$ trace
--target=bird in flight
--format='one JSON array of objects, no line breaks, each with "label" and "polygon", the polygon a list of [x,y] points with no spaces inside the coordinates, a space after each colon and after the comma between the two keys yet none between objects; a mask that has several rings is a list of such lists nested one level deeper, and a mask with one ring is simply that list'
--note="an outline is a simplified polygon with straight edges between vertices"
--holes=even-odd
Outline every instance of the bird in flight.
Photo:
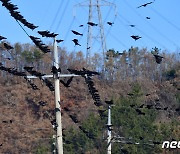
[{"label": "bird in flight", "polygon": [[82,46],[78,43],[78,39],[73,39],[72,41],[74,42],[75,46],[77,45]]},{"label": "bird in flight", "polygon": [[132,35],[131,37],[136,41],[137,40],[141,38],[143,38],[137,35]]},{"label": "bird in flight", "polygon": [[58,43],[60,43],[64,41],[65,40],[60,39],[55,41]]},{"label": "bird in flight", "polygon": [[148,18],[148,20],[152,18],[148,17],[146,17],[147,20]]},{"label": "bird in flight", "polygon": [[111,26],[115,23],[112,22],[108,22],[106,23]]},{"label": "bird in flight", "polygon": [[128,25],[131,27],[135,27],[135,25],[131,24],[132,25]]},{"label": "bird in flight", "polygon": [[8,39],[2,36],[0,36],[0,41],[4,39]]},{"label": "bird in flight", "polygon": [[81,24],[79,27],[83,27],[84,25]]},{"label": "bird in flight", "polygon": [[87,24],[91,26],[96,26],[99,25],[92,22],[88,22]]},{"label": "bird in flight", "polygon": [[74,33],[73,34],[82,36],[84,35],[76,31],[72,30],[70,30]]},{"label": "bird in flight", "polygon": [[146,3],[137,7],[137,8],[146,7],[146,6],[151,4],[155,2],[149,2],[147,3]]},{"label": "bird in flight", "polygon": [[64,85],[64,86],[68,88],[69,87],[71,86],[69,86],[73,79],[73,75],[66,83],[62,80],[59,81]]}]

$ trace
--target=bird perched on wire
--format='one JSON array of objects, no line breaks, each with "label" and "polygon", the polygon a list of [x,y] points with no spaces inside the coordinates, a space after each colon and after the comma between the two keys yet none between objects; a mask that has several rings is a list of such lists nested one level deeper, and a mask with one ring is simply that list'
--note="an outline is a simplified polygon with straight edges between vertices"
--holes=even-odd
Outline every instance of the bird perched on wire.
[{"label": "bird perched on wire", "polygon": [[59,71],[61,74],[61,68],[59,66],[58,70],[55,66],[52,66],[52,70],[50,71],[54,74],[57,74]]},{"label": "bird perched on wire", "polygon": [[14,48],[6,43],[4,43],[4,47],[8,50],[14,49]]},{"label": "bird perched on wire", "polygon": [[72,41],[74,42],[75,46],[77,46],[75,45],[81,46],[78,41],[78,39],[73,39]]},{"label": "bird perched on wire", "polygon": [[91,26],[97,26],[98,24],[91,22],[86,23]]},{"label": "bird perched on wire", "polygon": [[70,30],[74,33],[73,34],[82,36],[84,35],[76,31],[72,30]]},{"label": "bird perched on wire", "polygon": [[2,36],[0,36],[0,41],[4,39],[8,39]]},{"label": "bird perched on wire", "polygon": [[64,85],[64,86],[68,88],[69,87],[71,86],[69,86],[73,79],[73,76],[71,77],[70,78],[66,83],[62,80],[59,81]]},{"label": "bird perched on wire", "polygon": [[146,6],[151,4],[155,2],[149,2],[147,3],[146,3],[137,7],[137,8],[146,7]]},{"label": "bird perched on wire", "polygon": [[115,22],[107,22],[108,25],[112,26],[114,23]]},{"label": "bird perched on wire", "polygon": [[143,38],[137,35],[132,35],[131,38],[133,38],[135,41],[141,38]]},{"label": "bird perched on wire", "polygon": [[111,101],[105,101],[105,103],[109,105],[113,105],[114,104],[113,100],[109,100]]}]

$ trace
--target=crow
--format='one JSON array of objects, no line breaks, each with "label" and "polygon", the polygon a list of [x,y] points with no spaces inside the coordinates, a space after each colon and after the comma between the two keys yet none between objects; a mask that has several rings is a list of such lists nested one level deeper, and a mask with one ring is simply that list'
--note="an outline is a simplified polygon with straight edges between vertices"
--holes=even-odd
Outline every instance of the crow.
[{"label": "crow", "polygon": [[133,108],[136,106],[133,104],[131,104],[130,107]]},{"label": "crow", "polygon": [[81,46],[78,42],[78,40],[76,39],[71,40],[74,42],[75,46],[77,45]]},{"label": "crow", "polygon": [[79,27],[83,27],[85,25],[80,24],[82,25],[79,25]]},{"label": "crow", "polygon": [[72,30],[70,30],[74,33],[72,34],[79,35],[83,36],[84,35],[76,31]]},{"label": "crow", "polygon": [[87,24],[91,26],[96,26],[99,25],[92,22],[88,22]]},{"label": "crow", "polygon": [[168,108],[169,107],[166,107],[162,109],[166,111]]},{"label": "crow", "polygon": [[76,116],[74,115],[69,115],[69,116],[73,121],[74,123],[78,123],[80,121],[78,121]]},{"label": "crow", "polygon": [[147,110],[148,109],[152,109],[153,107],[153,105],[146,105]]},{"label": "crow", "polygon": [[69,86],[73,79],[73,76],[71,77],[70,78],[66,83],[62,80],[59,81],[64,85],[64,86],[68,88],[69,87],[71,86]]},{"label": "crow", "polygon": [[8,50],[14,49],[14,48],[6,43],[4,43],[4,47]]},{"label": "crow", "polygon": [[65,40],[60,39],[55,41],[58,43],[60,43],[64,41]]},{"label": "crow", "polygon": [[146,17],[147,20],[148,18],[148,20],[152,18],[148,17]]},{"label": "crow", "polygon": [[142,7],[146,7],[146,6],[151,4],[155,2],[149,2],[147,3],[146,3],[137,7],[138,8]]},{"label": "crow", "polygon": [[113,100],[109,100],[111,101],[105,101],[105,103],[109,105],[113,105],[114,104]]},{"label": "crow", "polygon": [[143,104],[139,106],[139,108],[143,108],[144,106],[144,104]]},{"label": "crow", "polygon": [[0,36],[0,41],[4,39],[8,39],[6,37]]},{"label": "crow", "polygon": [[46,106],[47,102],[41,101],[37,103],[41,106]]},{"label": "crow", "polygon": [[52,66],[52,70],[50,71],[54,74],[57,74],[59,71],[61,74],[61,68],[59,66],[58,70],[55,66]]},{"label": "crow", "polygon": [[141,38],[143,38],[137,35],[132,35],[131,37],[136,41],[137,40]]},{"label": "crow", "polygon": [[135,25],[131,24],[132,25],[128,25],[131,27],[135,27]]},{"label": "crow", "polygon": [[136,109],[136,111],[138,114],[139,115],[145,115],[145,113],[138,109]]},{"label": "crow", "polygon": [[165,58],[156,54],[153,54],[155,58],[157,64],[160,64],[162,61],[163,58]]},{"label": "crow", "polygon": [[92,47],[87,47],[87,50],[91,48]]},{"label": "crow", "polygon": [[115,23],[112,22],[108,22],[106,23],[111,26]]}]

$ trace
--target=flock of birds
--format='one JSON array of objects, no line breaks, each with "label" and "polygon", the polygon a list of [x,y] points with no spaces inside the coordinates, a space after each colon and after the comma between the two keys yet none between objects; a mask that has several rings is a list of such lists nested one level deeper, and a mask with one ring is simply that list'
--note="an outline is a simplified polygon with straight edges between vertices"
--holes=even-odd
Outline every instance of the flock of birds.
[{"label": "flock of birds", "polygon": [[[85,79],[85,83],[87,84],[89,91],[96,106],[99,107],[103,106],[100,96],[97,89],[95,87],[94,83],[92,79],[92,76],[97,75],[100,73],[93,71],[88,70],[84,68],[82,70],[68,69],[67,69],[70,73],[75,74],[81,76]],[[10,0],[0,0],[2,2],[2,6],[6,7],[9,11],[10,15],[17,21],[22,23],[25,26],[33,30],[37,28],[39,27],[29,22],[21,15],[19,11],[17,11],[18,9],[17,5],[12,4]],[[27,77],[27,73],[25,72],[21,72],[14,68],[10,68],[4,67],[2,63],[0,63],[0,70],[5,71],[13,75],[23,77],[32,88],[34,90],[39,90],[39,88]],[[54,87],[51,81],[43,77],[46,74],[43,74],[33,69],[33,67],[27,67],[27,66],[23,68],[26,71],[30,74],[39,78],[48,87],[50,91],[54,91]],[[168,107],[162,108],[156,106],[150,105],[146,105],[142,104],[142,105],[138,107],[132,104],[130,107],[135,109],[135,110],[138,114],[139,115],[144,115],[146,114],[139,109],[145,108],[150,109],[162,110],[166,111],[170,109]],[[27,34],[34,43],[43,53],[47,53],[51,51],[50,50],[38,37],[30,36]],[[52,33],[46,30],[47,31],[36,31],[43,37],[48,37],[53,38],[57,36],[59,34]],[[70,85],[74,77],[70,77],[66,82],[62,80],[60,80],[61,84],[68,88]],[[79,129],[87,135],[90,139],[94,139],[94,135],[89,132],[79,125]],[[161,62],[164,57],[161,56],[156,53],[154,54],[153,54],[157,63],[160,64]],[[54,75],[55,74],[61,73],[61,69],[54,66],[53,66],[51,71]],[[101,118],[103,118],[106,116],[105,113],[106,109],[99,109],[98,112]],[[69,115],[69,116],[72,120],[75,123],[79,123],[78,119],[77,119],[76,115],[70,114]],[[3,44],[5,49],[8,50],[12,50],[13,48],[12,46],[4,42]],[[56,122],[56,118],[50,121],[56,131],[58,126]],[[130,37],[136,41],[143,37],[141,37],[137,35],[133,35]],[[71,30],[74,35],[83,36],[83,34],[77,31],[73,30]],[[138,7],[138,8],[145,7],[155,2],[148,2]],[[81,46],[76,38],[72,40],[75,46],[77,46],[75,45]],[[86,23],[90,26],[97,26],[99,25],[93,22]],[[113,105],[113,100],[109,100],[111,101],[106,101],[104,102],[108,105]],[[0,41],[3,40],[7,39],[6,37],[0,36]],[[107,22],[108,25],[113,26],[114,22]],[[60,39],[56,41],[59,43],[65,41]],[[3,121],[3,123],[12,123],[12,121]],[[43,101],[39,104],[43,106],[46,105]],[[56,108],[55,107],[55,112],[59,112],[60,110]],[[68,107],[63,109],[68,112],[69,111]],[[107,126],[109,130],[110,129],[111,129],[112,124],[111,126]],[[150,17],[146,17],[146,19],[150,20]],[[175,110],[179,113],[179,108]],[[130,25],[131,27],[135,27],[135,25]],[[81,25],[78,27],[82,27],[85,25]],[[155,142],[154,143],[154,144],[158,144],[160,143]],[[141,141],[144,138],[140,138]]]},{"label": "flock of birds", "polygon": [[[33,24],[29,22],[21,15],[19,11],[17,11],[18,9],[17,5],[12,4],[10,0],[0,0],[2,2],[2,6],[6,7],[6,9],[8,9],[10,14],[15,20],[20,22],[25,26],[33,30],[37,28],[39,27]],[[42,42],[40,38],[33,36],[28,35],[26,31],[25,31],[26,33],[29,37],[40,50],[44,53],[46,53],[51,52],[51,51],[48,46],[47,46]],[[58,34],[53,33],[47,30],[45,31],[36,31],[43,37],[48,37],[53,38],[57,36]],[[155,60],[159,65],[164,57],[161,56],[157,54],[154,54]],[[78,39],[75,38],[72,40],[75,46],[82,46],[79,43]],[[10,50],[14,48],[8,44],[4,42],[4,48],[8,50]],[[138,8],[145,7],[155,2],[149,2],[144,4],[143,4],[137,7]],[[83,34],[75,30],[71,30],[74,35],[83,36]],[[143,37],[136,35],[132,35],[131,38],[132,38],[136,41]],[[98,26],[98,24],[93,22],[88,22],[86,23],[90,26]],[[107,24],[111,26],[115,23],[108,21]],[[65,40],[60,39],[56,41],[58,42],[57,43],[63,42]],[[6,39],[5,37],[1,36],[0,35],[0,40],[2,40]],[[131,27],[135,27],[135,25],[130,25]],[[82,27],[85,25],[81,25],[78,27]],[[150,19],[150,17],[145,17],[148,19]],[[87,47],[88,50],[91,47]]]}]

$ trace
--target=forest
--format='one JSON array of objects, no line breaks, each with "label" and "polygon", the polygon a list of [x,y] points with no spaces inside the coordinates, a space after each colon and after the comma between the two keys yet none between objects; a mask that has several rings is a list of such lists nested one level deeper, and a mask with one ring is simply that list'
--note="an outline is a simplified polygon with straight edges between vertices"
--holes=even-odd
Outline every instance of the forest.
[{"label": "forest", "polygon": [[[125,154],[144,154],[169,153],[175,154],[179,152],[179,149],[161,149],[162,141],[179,141],[180,137],[180,92],[180,56],[179,52],[174,53],[163,51],[156,47],[151,49],[134,47],[130,47],[128,51],[116,51],[112,48],[105,53],[104,61],[101,53],[94,53],[90,59],[91,63],[88,66],[88,70],[95,71],[99,73],[91,78],[99,94],[102,103],[101,107],[96,104],[88,90],[89,87],[88,82],[81,77],[74,77],[68,88],[62,84],[60,85],[61,93],[64,154],[88,154],[92,153],[103,154],[107,152],[107,126],[108,104],[104,102],[113,101],[112,112],[112,154],[120,153]],[[33,67],[34,70],[43,74],[52,74],[52,67],[53,61],[51,52],[45,54],[32,44],[26,44],[16,43],[12,45],[13,49],[7,51],[2,41],[0,47],[0,60],[1,64],[0,69],[0,127],[1,131],[0,138],[0,153],[33,153],[40,154],[51,153],[55,147],[53,143],[54,142],[53,135],[55,135],[55,131],[52,126],[52,122],[55,117],[54,108],[55,108],[54,99],[54,92],[49,89],[44,82],[38,79],[31,80],[32,84],[36,85],[38,89],[32,89],[32,87],[23,76],[17,76],[12,74],[12,70],[27,73],[24,67]],[[85,55],[82,51],[74,52],[69,52],[64,48],[58,47],[58,58],[60,62],[61,73],[69,73],[68,69],[80,70],[87,68]],[[162,55],[162,61],[158,63],[154,54]],[[52,44],[49,44],[51,50],[53,50]],[[69,79],[61,79],[65,82]]]}]

